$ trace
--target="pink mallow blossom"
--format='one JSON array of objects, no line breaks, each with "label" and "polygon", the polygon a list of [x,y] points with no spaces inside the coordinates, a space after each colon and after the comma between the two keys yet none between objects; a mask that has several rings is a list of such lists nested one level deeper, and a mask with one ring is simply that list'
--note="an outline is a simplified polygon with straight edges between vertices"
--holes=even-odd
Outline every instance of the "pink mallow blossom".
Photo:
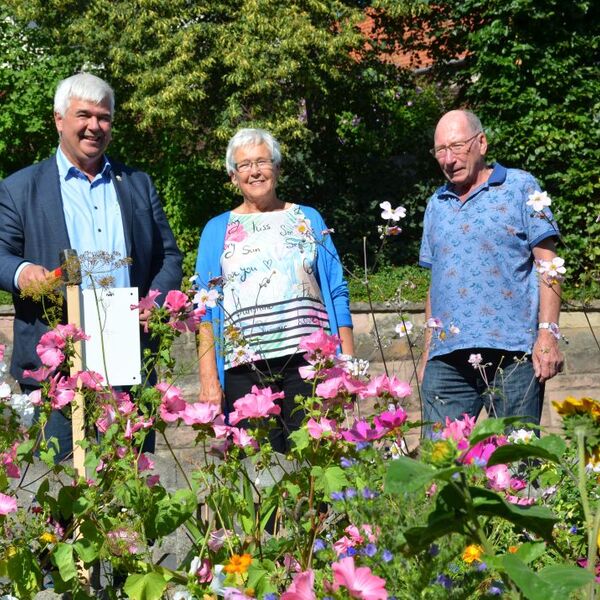
[{"label": "pink mallow blossom", "polygon": [[450,418],[446,417],[446,425],[442,432],[442,439],[451,439],[458,442],[469,437],[475,426],[476,421],[475,417],[471,417],[465,412],[462,419],[451,420]]},{"label": "pink mallow blossom", "polygon": [[264,418],[270,415],[279,415],[282,408],[273,402],[284,397],[284,392],[274,392],[268,387],[260,390],[257,386],[253,386],[250,393],[239,399],[234,402],[234,410],[229,415],[229,421],[233,426],[245,419],[258,418]]},{"label": "pink mallow blossom", "polygon": [[355,422],[351,429],[342,431],[342,435],[345,440],[353,443],[362,442],[370,442],[381,438],[387,433],[387,429],[380,427],[375,423],[373,426],[363,419]]},{"label": "pink mallow blossom", "polygon": [[167,422],[175,422],[181,417],[181,413],[186,409],[187,404],[182,395],[182,390],[178,387],[172,384],[163,381],[158,383],[155,387],[162,395],[162,397],[159,412],[161,419]]},{"label": "pink mallow blossom", "polygon": [[412,392],[411,386],[407,382],[399,380],[394,376],[388,377],[385,373],[371,380],[363,390],[359,392],[359,397],[362,399],[376,397],[384,397],[396,399],[404,398],[410,395]]},{"label": "pink mallow blossom", "polygon": [[15,497],[6,495],[0,492],[0,515],[5,516],[13,512],[16,512],[17,508],[17,501]]},{"label": "pink mallow blossom", "polygon": [[374,418],[374,421],[377,427],[392,430],[401,427],[407,421],[407,412],[401,407],[393,411],[385,411],[381,413]]},{"label": "pink mallow blossom", "polygon": [[308,362],[313,363],[328,358],[332,358],[335,354],[337,349],[340,344],[340,338],[336,335],[328,335],[324,330],[320,329],[302,339],[299,344],[299,349],[308,353],[304,356]]},{"label": "pink mallow blossom", "polygon": [[346,557],[332,564],[334,579],[333,589],[337,592],[340,587],[345,587],[350,597],[365,600],[387,600],[388,596],[385,586],[386,581],[384,579],[374,575],[369,567],[356,567],[354,561],[354,557]]},{"label": "pink mallow blossom", "polygon": [[141,311],[148,310],[156,307],[156,301],[157,297],[161,295],[161,291],[157,290],[150,290],[144,298],[140,299],[137,305],[134,304],[130,305],[130,309],[133,310],[137,309]]},{"label": "pink mallow blossom", "polygon": [[328,419],[323,417],[317,422],[314,418],[310,418],[307,423],[307,429],[311,437],[315,439],[319,439],[323,437],[328,437],[334,439],[340,438],[340,436],[337,430],[337,422],[333,419]]},{"label": "pink mallow blossom", "polygon": [[186,405],[184,409],[179,415],[187,425],[194,425],[209,424],[213,422],[215,418],[221,411],[220,406],[216,404],[198,402],[196,403],[191,403]]},{"label": "pink mallow blossom", "polygon": [[280,600],[316,600],[316,595],[314,591],[314,571],[310,569],[308,570],[297,574],[288,589],[281,595]]},{"label": "pink mallow blossom", "polygon": [[347,372],[338,368],[329,370],[327,378],[316,386],[316,394],[322,398],[327,399],[333,399],[341,397],[346,397],[355,394],[362,395],[364,388],[364,383],[351,377]]}]

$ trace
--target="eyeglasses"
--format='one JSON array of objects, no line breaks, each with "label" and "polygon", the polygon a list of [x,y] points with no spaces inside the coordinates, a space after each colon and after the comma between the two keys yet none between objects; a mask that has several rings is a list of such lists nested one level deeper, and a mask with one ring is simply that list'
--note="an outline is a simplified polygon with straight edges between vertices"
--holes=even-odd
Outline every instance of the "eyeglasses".
[{"label": "eyeglasses", "polygon": [[436,158],[441,158],[445,156],[448,149],[455,156],[467,154],[469,152],[472,145],[472,141],[483,132],[479,131],[466,140],[452,143],[448,145],[435,147],[430,149],[430,154]]},{"label": "eyeglasses", "polygon": [[243,161],[240,163],[235,163],[235,170],[241,173],[245,173],[251,171],[253,165],[256,165],[257,168],[262,171],[271,170],[273,167],[274,163],[273,159],[266,159],[262,158],[254,161]]}]

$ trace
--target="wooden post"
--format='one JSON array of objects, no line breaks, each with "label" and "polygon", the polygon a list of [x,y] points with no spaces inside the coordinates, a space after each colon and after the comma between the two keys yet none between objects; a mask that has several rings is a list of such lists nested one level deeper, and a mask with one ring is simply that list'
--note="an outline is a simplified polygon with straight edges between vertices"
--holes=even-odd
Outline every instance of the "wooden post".
[{"label": "wooden post", "polygon": [[[74,399],[71,404],[72,408],[72,426],[73,460],[74,468],[79,476],[85,478],[86,474],[84,463],[85,463],[85,450],[77,443],[83,441],[85,434],[85,409],[83,396],[81,392],[77,391]],[[81,328],[81,291],[79,285],[66,284],[67,310],[68,322],[78,328]],[[82,355],[82,341],[77,341],[74,345],[74,354],[70,374],[72,376],[81,371],[83,366]]]}]

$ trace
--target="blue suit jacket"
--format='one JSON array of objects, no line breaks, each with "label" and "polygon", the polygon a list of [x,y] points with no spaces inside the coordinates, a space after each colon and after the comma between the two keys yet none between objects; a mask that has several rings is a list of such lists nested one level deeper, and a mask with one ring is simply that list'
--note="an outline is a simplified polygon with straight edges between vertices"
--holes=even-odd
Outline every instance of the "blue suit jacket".
[{"label": "blue suit jacket", "polygon": [[[19,381],[23,381],[22,373],[24,369],[38,368],[40,364],[35,349],[40,337],[47,329],[40,304],[21,299],[14,285],[14,276],[17,268],[24,260],[41,265],[51,270],[59,266],[59,252],[71,247],[63,211],[58,170],[55,156],[15,173],[0,183],[0,288],[12,292],[15,309],[14,338],[11,367],[11,374]],[[171,289],[180,289],[182,277],[182,258],[150,177],[145,173],[111,160],[111,175],[121,209],[128,257],[132,259],[130,270],[131,285],[139,288],[140,298],[151,289],[158,289],[164,293]]]}]

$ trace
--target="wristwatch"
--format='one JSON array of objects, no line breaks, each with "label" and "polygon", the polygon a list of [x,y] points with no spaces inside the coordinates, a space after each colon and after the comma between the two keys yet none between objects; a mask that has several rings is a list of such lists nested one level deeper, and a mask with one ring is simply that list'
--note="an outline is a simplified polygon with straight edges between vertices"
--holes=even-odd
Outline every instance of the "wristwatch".
[{"label": "wristwatch", "polygon": [[540,322],[538,325],[538,329],[548,329],[553,335],[557,340],[561,339],[561,334],[560,329],[558,324],[553,322]]}]

